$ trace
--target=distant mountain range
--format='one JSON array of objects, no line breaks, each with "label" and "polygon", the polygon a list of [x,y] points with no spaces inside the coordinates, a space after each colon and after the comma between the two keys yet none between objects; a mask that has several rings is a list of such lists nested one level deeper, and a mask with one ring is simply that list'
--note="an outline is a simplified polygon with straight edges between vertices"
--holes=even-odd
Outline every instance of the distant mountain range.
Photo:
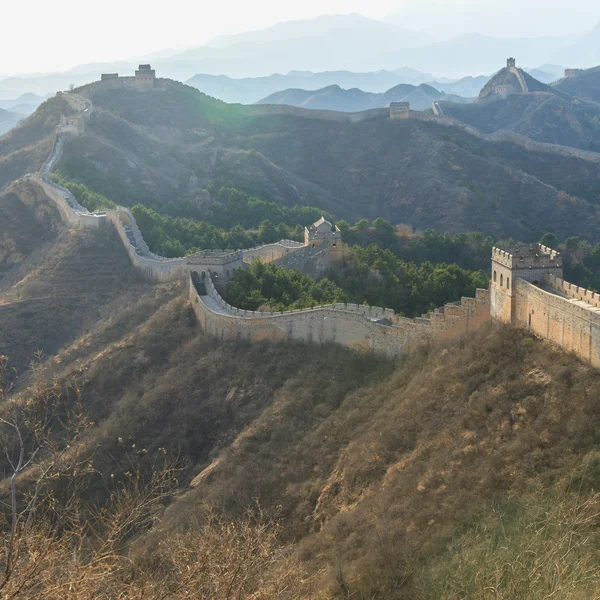
[{"label": "distant mountain range", "polygon": [[[400,84],[411,84],[415,86],[426,84],[446,94],[460,96],[464,98],[475,98],[490,79],[489,75],[470,76],[455,80],[444,78],[436,78],[431,74],[407,67],[403,67],[392,71],[383,70],[372,72],[357,73],[349,71],[332,71],[315,73],[308,71],[292,71],[286,74],[275,74],[265,77],[235,79],[224,75],[197,74],[185,82],[206,94],[230,103],[254,104],[275,93],[292,90],[318,91],[331,86],[338,86],[346,90],[357,88],[365,92],[380,94]],[[545,83],[551,83],[563,77],[564,68],[556,65],[543,65],[536,69],[524,69],[537,79]]]},{"label": "distant mountain range", "polygon": [[346,112],[357,112],[377,108],[388,107],[391,102],[403,101],[410,102],[412,110],[423,110],[430,109],[433,101],[450,101],[460,103],[466,103],[467,99],[443,93],[425,83],[418,86],[407,84],[400,84],[381,94],[365,92],[357,88],[346,90],[336,85],[329,86],[315,91],[310,91],[295,89],[290,89],[273,94],[261,100],[258,104],[282,104],[310,109],[331,110]]},{"label": "distant mountain range", "polygon": [[202,74],[196,75],[185,83],[213,97],[232,103],[254,104],[269,96],[289,89],[315,91],[332,86],[338,86],[347,90],[358,89],[366,93],[381,94],[394,87],[403,84],[409,84],[413,86],[428,84],[446,93],[460,95],[466,97],[475,97],[490,78],[486,76],[470,77],[455,81],[447,79],[443,81],[436,81],[431,73],[425,73],[405,67],[392,71],[381,70],[376,72],[356,73],[348,71],[333,71],[316,73],[303,71],[294,71],[285,75],[275,74],[267,77],[234,79],[223,75],[217,76]]},{"label": "distant mountain range", "polygon": [[8,110],[23,115],[28,115],[35,111],[41,103],[54,94],[48,94],[44,96],[39,96],[33,93],[26,93],[14,99],[0,99],[0,109]]},{"label": "distant mountain range", "polygon": [[[287,73],[296,78],[300,72],[379,73],[383,71],[382,82],[369,87],[368,81],[350,83],[343,80],[316,81],[309,86],[289,81],[281,86],[267,89],[266,82],[261,92],[236,101],[255,102],[276,91],[289,88],[318,89],[334,84],[347,88],[357,87],[363,91],[380,93],[399,83],[421,84],[462,78],[468,75],[490,74],[496,71],[508,56],[515,56],[520,65],[560,64],[569,67],[590,67],[600,62],[600,25],[584,35],[498,38],[472,33],[442,41],[433,41],[427,36],[390,24],[353,14],[321,17],[311,20],[287,22],[262,30],[218,38],[208,44],[180,52],[166,51],[139,58],[116,62],[81,65],[64,73],[0,79],[0,98],[14,98],[28,91],[42,95],[97,80],[102,72],[132,73],[138,62],[151,62],[161,76],[185,82],[200,73],[205,80],[193,84],[209,93],[206,77],[225,75],[229,78],[259,78],[266,80],[271,73]],[[389,72],[395,72],[399,65],[411,66],[403,73],[397,73],[400,79],[390,80]],[[469,89],[447,89],[434,85],[442,91],[470,96]],[[229,93],[230,80],[212,83],[223,88],[222,97]],[[428,76],[424,79],[415,79],[414,69]],[[224,99],[232,100],[231,94]]]},{"label": "distant mountain range", "polygon": [[16,126],[23,117],[23,115],[17,113],[4,110],[0,108],[0,136],[7,132],[11,129]]}]

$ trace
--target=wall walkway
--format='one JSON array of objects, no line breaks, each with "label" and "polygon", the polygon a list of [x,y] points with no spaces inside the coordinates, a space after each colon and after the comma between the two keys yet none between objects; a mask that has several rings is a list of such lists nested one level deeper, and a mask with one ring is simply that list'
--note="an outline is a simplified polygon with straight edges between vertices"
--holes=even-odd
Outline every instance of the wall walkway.
[{"label": "wall walkway", "polygon": [[200,293],[191,276],[188,280],[188,295],[200,324],[205,331],[221,339],[274,340],[295,340],[311,343],[336,343],[359,350],[376,352],[395,357],[409,354],[424,346],[455,340],[475,330],[490,318],[488,290],[477,290],[476,298],[465,298],[459,303],[450,305],[417,319],[407,319],[397,316],[391,309],[348,304],[334,304],[309,309],[267,313],[243,310],[230,305],[221,297],[209,275],[204,281]]}]

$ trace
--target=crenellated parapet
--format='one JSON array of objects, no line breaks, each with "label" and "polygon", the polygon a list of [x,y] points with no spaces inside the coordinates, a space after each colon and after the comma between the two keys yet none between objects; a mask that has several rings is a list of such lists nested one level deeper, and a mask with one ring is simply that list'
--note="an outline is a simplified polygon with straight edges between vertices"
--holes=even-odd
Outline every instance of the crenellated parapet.
[{"label": "crenellated parapet", "polygon": [[407,355],[425,346],[453,341],[475,330],[489,319],[489,294],[487,290],[477,290],[476,298],[464,298],[459,302],[445,306],[420,318],[409,319],[396,315],[393,310],[385,308],[341,303],[296,310],[265,312],[244,310],[230,305],[221,296],[210,275],[203,278],[196,272],[192,272],[188,280],[188,295],[203,330],[221,339],[274,340],[296,340],[308,343],[337,343],[351,348],[382,353],[392,357]]},{"label": "crenellated parapet", "polygon": [[511,269],[551,268],[549,269],[562,268],[562,258],[560,253],[541,244],[540,243],[528,245],[520,245],[511,250],[505,250],[494,247],[492,253],[492,261]]}]

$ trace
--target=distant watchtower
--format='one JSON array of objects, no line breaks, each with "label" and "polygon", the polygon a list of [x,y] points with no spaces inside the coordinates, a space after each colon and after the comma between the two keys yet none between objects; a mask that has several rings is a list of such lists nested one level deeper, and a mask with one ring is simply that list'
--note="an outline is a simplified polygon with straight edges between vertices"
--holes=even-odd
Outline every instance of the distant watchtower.
[{"label": "distant watchtower", "polygon": [[571,68],[569,69],[565,69],[565,78],[569,78],[576,77],[581,71],[581,69],[575,69]]},{"label": "distant watchtower", "polygon": [[410,116],[410,102],[392,102],[390,105],[390,119],[408,119]]},{"label": "distant watchtower", "polygon": [[547,275],[553,275],[561,279],[563,275],[561,254],[539,243],[530,245],[520,245],[507,251],[493,247],[492,256],[492,267],[490,291],[492,317],[503,322],[513,323],[515,315],[516,287],[516,280],[521,279],[537,285],[542,283]]},{"label": "distant watchtower", "polygon": [[515,68],[516,66],[516,59],[512,57],[507,59],[507,68]]},{"label": "distant watchtower", "polygon": [[314,248],[319,247],[330,247],[331,262],[341,261],[343,254],[342,249],[342,239],[341,230],[335,225],[321,217],[321,219],[310,226],[305,228],[305,246]]},{"label": "distant watchtower", "polygon": [[135,72],[135,81],[136,87],[145,88],[152,88],[154,85],[156,76],[155,74],[155,70],[152,69],[150,64],[141,64]]}]

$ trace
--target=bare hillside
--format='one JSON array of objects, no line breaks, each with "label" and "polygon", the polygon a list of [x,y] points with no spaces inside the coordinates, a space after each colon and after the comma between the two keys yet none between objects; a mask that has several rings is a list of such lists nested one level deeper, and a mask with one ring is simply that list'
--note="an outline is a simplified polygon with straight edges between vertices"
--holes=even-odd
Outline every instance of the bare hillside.
[{"label": "bare hillside", "polygon": [[0,263],[3,277],[0,281],[0,353],[10,356],[12,365],[20,372],[25,370],[38,351],[46,355],[53,355],[75,338],[94,326],[102,316],[123,310],[143,293],[153,293],[150,286],[142,282],[132,266],[115,231],[111,227],[95,231],[74,231],[63,228],[52,204],[38,187],[28,182],[22,182],[0,199],[0,233]]}]

